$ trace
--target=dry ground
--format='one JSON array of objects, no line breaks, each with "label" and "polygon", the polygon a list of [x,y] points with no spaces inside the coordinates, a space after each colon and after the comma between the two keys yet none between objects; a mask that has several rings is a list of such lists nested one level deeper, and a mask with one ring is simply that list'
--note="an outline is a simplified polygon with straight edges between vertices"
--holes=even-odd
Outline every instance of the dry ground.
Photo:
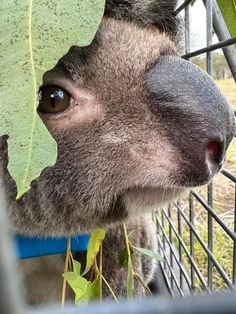
[{"label": "dry ground", "polygon": [[227,98],[231,103],[235,109],[236,111],[236,84],[233,78],[228,78],[230,79],[220,80],[216,81],[217,84],[222,91],[225,95]]}]

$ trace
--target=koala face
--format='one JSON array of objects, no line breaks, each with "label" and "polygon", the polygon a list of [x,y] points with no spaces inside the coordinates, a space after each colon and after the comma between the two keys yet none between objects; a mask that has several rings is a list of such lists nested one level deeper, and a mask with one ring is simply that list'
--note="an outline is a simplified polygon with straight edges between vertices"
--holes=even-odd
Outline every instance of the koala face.
[{"label": "koala face", "polygon": [[95,227],[102,227],[159,206],[176,198],[188,187],[207,183],[219,170],[223,162],[226,150],[234,134],[234,115],[228,104],[209,76],[192,64],[179,58],[173,41],[166,35],[157,31],[151,32],[132,23],[118,21],[105,17],[91,46],[83,48],[72,47],[53,69],[45,73],[39,95],[38,113],[58,143],[58,159],[55,166],[44,170],[41,176],[32,183],[32,188],[19,201],[15,201],[15,187],[9,176],[5,174],[6,189],[9,196],[11,222],[16,231],[32,235],[63,235],[89,231]]}]

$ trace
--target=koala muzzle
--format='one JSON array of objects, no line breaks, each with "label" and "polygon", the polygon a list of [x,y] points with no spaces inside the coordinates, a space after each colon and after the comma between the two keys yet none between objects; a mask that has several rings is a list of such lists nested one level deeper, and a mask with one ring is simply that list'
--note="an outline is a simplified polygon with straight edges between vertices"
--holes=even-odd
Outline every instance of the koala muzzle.
[{"label": "koala muzzle", "polygon": [[146,75],[146,83],[148,91],[150,97],[151,109],[164,127],[166,135],[170,143],[175,147],[176,153],[177,162],[179,166],[179,173],[175,175],[175,180],[182,185],[189,186],[193,186],[206,183],[219,171],[225,158],[226,151],[235,133],[235,122],[234,113],[231,107],[210,76],[192,63],[176,57],[162,57]]}]

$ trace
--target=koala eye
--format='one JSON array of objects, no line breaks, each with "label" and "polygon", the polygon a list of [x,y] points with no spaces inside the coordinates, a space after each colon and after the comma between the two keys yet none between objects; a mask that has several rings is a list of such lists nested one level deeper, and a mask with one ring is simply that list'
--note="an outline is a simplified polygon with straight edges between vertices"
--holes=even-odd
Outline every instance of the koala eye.
[{"label": "koala eye", "polygon": [[69,94],[64,90],[56,86],[45,86],[40,89],[38,95],[39,100],[38,111],[44,113],[50,114],[63,112],[65,110],[70,106],[71,102],[73,99],[70,94]]}]

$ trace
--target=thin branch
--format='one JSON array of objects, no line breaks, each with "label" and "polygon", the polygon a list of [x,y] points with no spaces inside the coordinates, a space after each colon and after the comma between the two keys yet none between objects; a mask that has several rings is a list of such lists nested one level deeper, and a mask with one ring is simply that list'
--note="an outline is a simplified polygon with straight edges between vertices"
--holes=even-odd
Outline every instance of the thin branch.
[{"label": "thin branch", "polygon": [[[71,252],[71,250],[69,254],[70,254],[70,263],[74,264],[73,263],[73,260],[74,258]],[[74,270],[74,269],[73,268],[73,270]]]},{"label": "thin branch", "polygon": [[92,281],[95,276],[96,270],[95,263],[93,263],[92,268],[90,271],[89,280]]},{"label": "thin branch", "polygon": [[[66,257],[64,267],[64,272],[65,274],[68,270],[68,267],[70,255],[71,242],[71,238],[69,236],[67,242],[67,246]],[[63,278],[62,296],[61,299],[61,307],[64,308],[66,292],[66,285],[67,283],[65,278]]]},{"label": "thin branch", "polygon": [[100,250],[100,254],[99,267],[99,272],[100,278],[99,276],[100,291],[100,301],[102,301],[102,261],[103,263],[102,258],[102,247],[103,249],[102,244],[101,242]]},{"label": "thin branch", "polygon": [[109,284],[106,280],[102,274],[101,273],[101,277],[104,282],[108,288],[111,294],[117,303],[119,303],[119,302],[112,289]]},{"label": "thin branch", "polygon": [[[130,250],[130,245],[129,241],[128,236],[126,225],[125,223],[122,223],[123,227],[124,234],[125,244],[128,256],[132,262],[132,258]],[[133,264],[132,266],[133,273],[134,275]]]},{"label": "thin branch", "polygon": [[123,227],[125,239],[125,244],[127,252],[128,255],[131,261],[132,271],[134,278],[135,278],[140,282],[144,289],[146,291],[150,294],[152,294],[151,290],[149,288],[141,276],[136,272],[134,270],[132,262],[132,258],[130,250],[130,248],[135,249],[135,248],[129,240],[127,230],[125,223],[123,223]]},{"label": "thin branch", "polygon": [[145,290],[151,295],[152,295],[152,292],[151,291],[141,276],[137,273],[135,273],[134,276],[142,285]]}]

